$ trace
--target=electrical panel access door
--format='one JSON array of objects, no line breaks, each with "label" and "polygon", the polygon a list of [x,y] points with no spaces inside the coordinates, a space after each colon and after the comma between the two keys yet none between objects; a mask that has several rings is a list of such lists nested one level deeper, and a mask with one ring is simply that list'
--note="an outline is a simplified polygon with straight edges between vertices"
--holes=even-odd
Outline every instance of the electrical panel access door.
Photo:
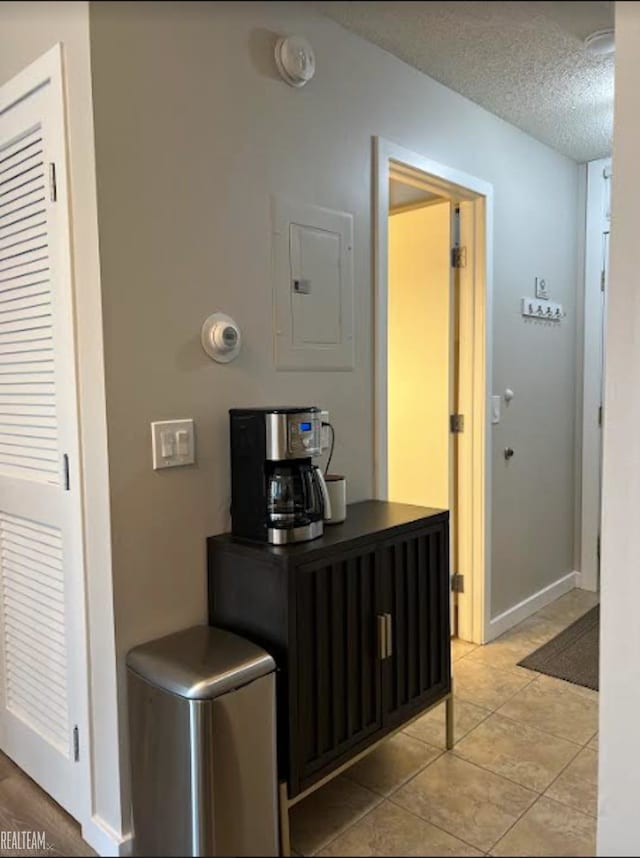
[{"label": "electrical panel access door", "polygon": [[353,219],[350,214],[295,202],[279,197],[273,197],[274,242],[275,359],[277,368],[287,370],[350,370],[354,367],[353,298]]}]

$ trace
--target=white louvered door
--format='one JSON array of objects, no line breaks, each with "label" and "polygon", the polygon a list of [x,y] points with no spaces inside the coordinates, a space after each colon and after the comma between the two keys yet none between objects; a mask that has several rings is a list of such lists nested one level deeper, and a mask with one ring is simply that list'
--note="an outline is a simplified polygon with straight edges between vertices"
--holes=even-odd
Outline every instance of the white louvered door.
[{"label": "white louvered door", "polygon": [[82,817],[87,797],[87,675],[76,382],[64,120],[60,48],[55,49],[0,89],[0,748],[76,818]]}]

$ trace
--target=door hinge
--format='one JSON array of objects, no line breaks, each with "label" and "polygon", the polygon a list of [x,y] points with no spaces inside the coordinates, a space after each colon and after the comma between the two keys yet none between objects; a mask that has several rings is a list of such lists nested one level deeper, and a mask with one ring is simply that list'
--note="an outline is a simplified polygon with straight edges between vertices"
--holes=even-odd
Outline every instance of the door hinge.
[{"label": "door hinge", "polygon": [[51,162],[49,164],[49,178],[50,200],[52,202],[57,202],[57,190],[56,171],[56,167],[55,163]]},{"label": "door hinge", "polygon": [[75,725],[73,731],[73,749],[74,761],[78,762],[80,757],[79,744],[79,729],[77,725]]},{"label": "door hinge", "polygon": [[605,290],[606,280],[606,272],[604,269],[601,271],[600,286],[602,292],[606,291]]},{"label": "door hinge", "polygon": [[456,413],[451,415],[450,416],[450,432],[454,434],[459,434],[464,432],[464,415]]},{"label": "door hinge", "polygon": [[603,407],[601,404],[598,409],[598,423],[599,427],[602,427],[603,423]]},{"label": "door hinge", "polygon": [[452,592],[457,593],[464,593],[464,575],[459,573],[454,573],[451,577],[451,588]]},{"label": "door hinge", "polygon": [[464,268],[467,264],[467,248],[464,246],[456,246],[451,249],[451,266],[456,269]]},{"label": "door hinge", "polygon": [[601,538],[600,533],[597,538],[597,563],[598,569],[600,569],[601,561]]},{"label": "door hinge", "polygon": [[68,454],[63,454],[63,488],[66,492],[70,490],[70,483],[69,462],[69,458]]}]

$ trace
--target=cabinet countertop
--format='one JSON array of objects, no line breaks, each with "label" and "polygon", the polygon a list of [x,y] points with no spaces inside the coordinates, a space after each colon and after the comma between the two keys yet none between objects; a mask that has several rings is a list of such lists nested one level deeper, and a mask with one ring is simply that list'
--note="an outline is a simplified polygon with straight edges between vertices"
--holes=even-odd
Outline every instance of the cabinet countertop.
[{"label": "cabinet countertop", "polygon": [[235,539],[231,534],[226,534],[210,537],[210,542],[220,545],[232,545],[236,548],[251,553],[255,552],[275,558],[286,558],[295,559],[319,553],[374,535],[404,527],[433,518],[448,517],[448,512],[444,510],[377,500],[368,500],[348,505],[346,521],[340,524],[325,525],[323,536],[310,541],[284,546],[276,546],[266,543]]}]

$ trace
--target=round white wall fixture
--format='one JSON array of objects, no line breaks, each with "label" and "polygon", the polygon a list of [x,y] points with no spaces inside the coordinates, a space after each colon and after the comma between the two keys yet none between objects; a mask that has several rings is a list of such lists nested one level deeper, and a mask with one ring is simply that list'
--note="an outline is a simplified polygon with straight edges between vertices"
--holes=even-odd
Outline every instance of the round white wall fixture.
[{"label": "round white wall fixture", "polygon": [[607,29],[593,32],[585,38],[584,43],[586,52],[593,56],[604,56],[612,54],[615,50],[615,34],[613,29]]},{"label": "round white wall fixture", "polygon": [[241,348],[241,332],[235,321],[227,315],[222,313],[215,313],[208,317],[203,324],[201,334],[201,341],[203,348],[207,355],[217,362],[228,363],[237,357]]},{"label": "round white wall fixture", "polygon": [[316,63],[314,51],[308,40],[301,36],[293,35],[278,38],[275,48],[275,60],[279,73],[288,84],[295,87],[302,87],[313,78],[316,68]]}]

